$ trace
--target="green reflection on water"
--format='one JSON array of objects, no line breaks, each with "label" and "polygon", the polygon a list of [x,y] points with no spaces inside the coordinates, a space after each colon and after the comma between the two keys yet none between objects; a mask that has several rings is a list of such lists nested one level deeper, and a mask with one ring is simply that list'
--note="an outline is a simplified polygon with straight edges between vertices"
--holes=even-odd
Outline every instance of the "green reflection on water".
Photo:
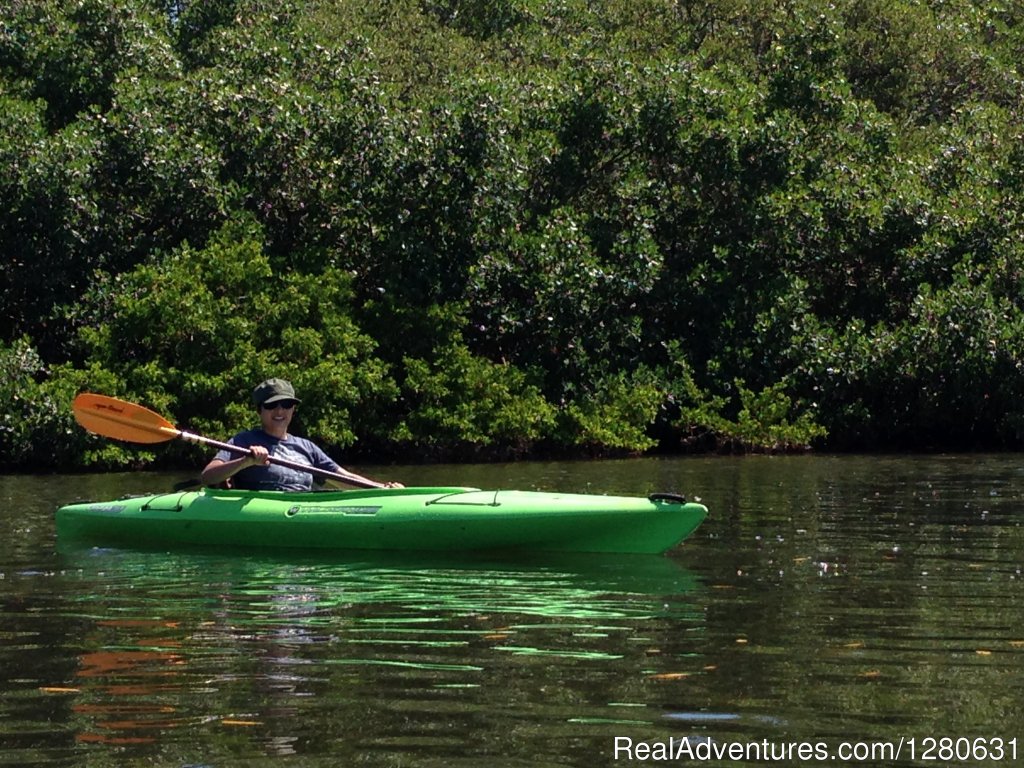
[{"label": "green reflection on water", "polygon": [[[47,645],[66,648],[62,677],[42,675],[25,680],[27,691],[67,690],[34,697],[35,704],[66,700],[64,718],[78,742],[72,752],[115,746],[145,754],[187,751],[189,735],[219,722],[229,729],[286,730],[290,751],[311,749],[314,741],[350,743],[367,709],[375,712],[370,751],[449,749],[463,738],[476,714],[512,697],[534,698],[538,675],[561,692],[581,687],[594,672],[604,680],[628,654],[638,661],[646,657],[629,642],[636,624],[657,620],[669,632],[673,622],[700,622],[700,614],[687,597],[700,584],[678,561],[664,558],[606,557],[522,563],[445,562],[399,565],[389,558],[357,562],[327,561],[298,557],[240,557],[216,553],[152,553],[109,550],[63,552],[56,569],[47,575],[25,573],[21,581],[58,581],[63,615],[42,623]],[[410,705],[423,700],[432,714],[450,719],[463,736],[380,739],[381,733],[408,734]],[[324,727],[326,710],[345,713],[349,725]],[[511,657],[528,654],[543,664],[534,670],[521,668]],[[629,653],[602,649],[611,640]]]}]

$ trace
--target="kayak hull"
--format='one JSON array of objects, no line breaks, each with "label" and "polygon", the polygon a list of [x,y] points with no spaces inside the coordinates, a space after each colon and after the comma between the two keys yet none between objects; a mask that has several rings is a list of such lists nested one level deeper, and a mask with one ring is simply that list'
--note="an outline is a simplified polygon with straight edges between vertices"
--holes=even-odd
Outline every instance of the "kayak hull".
[{"label": "kayak hull", "polygon": [[207,489],[63,506],[56,513],[57,534],[63,540],[103,546],[151,547],[200,546],[334,550],[384,550],[466,552],[496,550],[657,553],[673,547],[692,533],[707,515],[706,507],[673,496],[631,497],[457,488],[413,488],[305,493],[257,492]]}]

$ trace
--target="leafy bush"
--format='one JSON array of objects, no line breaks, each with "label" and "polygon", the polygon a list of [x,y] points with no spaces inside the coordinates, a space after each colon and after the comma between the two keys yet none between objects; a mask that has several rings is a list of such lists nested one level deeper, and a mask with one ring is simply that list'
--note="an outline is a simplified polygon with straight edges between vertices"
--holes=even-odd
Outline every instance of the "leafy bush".
[{"label": "leafy bush", "polygon": [[604,378],[585,389],[585,393],[566,405],[562,411],[560,437],[564,445],[593,454],[618,453],[638,453],[654,447],[656,441],[648,434],[666,397],[659,383],[648,369],[643,368],[631,373],[621,373]]},{"label": "leafy bush", "polygon": [[464,458],[514,458],[528,453],[549,432],[554,420],[554,410],[524,373],[507,364],[495,364],[472,354],[466,347],[456,342],[432,355],[432,361],[407,357],[404,362],[405,375],[402,387],[402,403],[408,414],[394,434],[397,440],[410,446],[413,454],[421,459],[432,459],[456,451]]},{"label": "leafy bush", "polygon": [[[1016,8],[968,0],[942,3],[715,0],[706,3],[399,0],[395,3],[138,0],[44,2],[0,7],[0,302],[0,343],[20,399],[37,405],[8,422],[22,465],[48,455],[95,463],[146,461],[144,452],[95,454],[96,444],[67,439],[65,404],[83,386],[134,397],[201,430],[223,435],[252,422],[249,387],[267,375],[289,375],[303,391],[302,428],[333,447],[397,456],[509,456],[544,450],[593,453],[677,449],[777,450],[817,445],[865,448],[1019,444],[1024,417],[1019,390],[1024,138],[1020,102],[1024,21]],[[159,455],[183,460],[186,446]]]},{"label": "leafy bush", "polygon": [[116,378],[105,373],[93,370],[48,369],[38,353],[26,337],[8,345],[0,344],[0,395],[8,405],[0,419],[0,463],[7,467],[43,471],[56,469],[65,471],[81,466],[104,467],[123,466],[146,461],[152,454],[138,452],[89,434],[77,426],[72,415],[71,401],[79,391],[92,390],[116,393],[119,389]]},{"label": "leafy bush", "polygon": [[254,419],[249,393],[256,383],[273,375],[291,379],[302,391],[304,423],[311,436],[340,448],[355,441],[353,421],[363,426],[377,414],[354,419],[348,414],[365,400],[393,398],[395,388],[384,365],[373,357],[374,342],[358,331],[350,316],[350,278],[332,267],[317,275],[274,270],[263,248],[262,228],[247,216],[225,225],[202,250],[186,246],[97,285],[88,299],[101,321],[80,331],[86,357],[118,376],[129,394],[165,413],[175,414],[195,430],[226,434],[251,426]]}]

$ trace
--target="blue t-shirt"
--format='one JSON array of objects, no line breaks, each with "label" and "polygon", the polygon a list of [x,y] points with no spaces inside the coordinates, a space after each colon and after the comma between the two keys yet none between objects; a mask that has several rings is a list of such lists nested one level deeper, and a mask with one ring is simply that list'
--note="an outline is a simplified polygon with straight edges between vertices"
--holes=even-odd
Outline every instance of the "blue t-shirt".
[{"label": "blue t-shirt", "polygon": [[[228,441],[232,444],[246,449],[255,445],[265,446],[273,457],[337,473],[341,468],[316,444],[306,439],[289,434],[283,439],[278,439],[258,428],[237,434]],[[233,487],[250,490],[308,491],[312,489],[313,475],[272,463],[267,466],[246,467],[231,478]],[[224,461],[237,459],[240,455],[226,450],[220,450],[214,458]]]}]

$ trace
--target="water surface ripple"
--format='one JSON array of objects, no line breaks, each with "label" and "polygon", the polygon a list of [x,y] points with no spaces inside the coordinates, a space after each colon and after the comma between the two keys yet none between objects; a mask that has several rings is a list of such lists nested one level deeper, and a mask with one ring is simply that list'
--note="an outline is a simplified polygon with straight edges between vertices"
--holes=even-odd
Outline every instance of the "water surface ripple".
[{"label": "water surface ripple", "polygon": [[[670,489],[701,497],[712,515],[692,539],[666,557],[540,556],[510,560],[360,554],[325,558],[298,554],[65,548],[54,537],[52,511],[67,500],[160,489],[179,479],[163,475],[0,477],[0,750],[0,764],[26,766],[197,765],[584,766],[629,764],[616,743],[681,744],[892,742],[947,737],[1017,739],[1018,761],[1024,746],[1018,724],[1024,656],[1022,473],[1015,456],[690,459],[403,468],[397,473],[412,482],[637,494]],[[898,761],[846,764],[937,765],[904,753]],[[942,765],[1011,765],[972,758]]]}]

